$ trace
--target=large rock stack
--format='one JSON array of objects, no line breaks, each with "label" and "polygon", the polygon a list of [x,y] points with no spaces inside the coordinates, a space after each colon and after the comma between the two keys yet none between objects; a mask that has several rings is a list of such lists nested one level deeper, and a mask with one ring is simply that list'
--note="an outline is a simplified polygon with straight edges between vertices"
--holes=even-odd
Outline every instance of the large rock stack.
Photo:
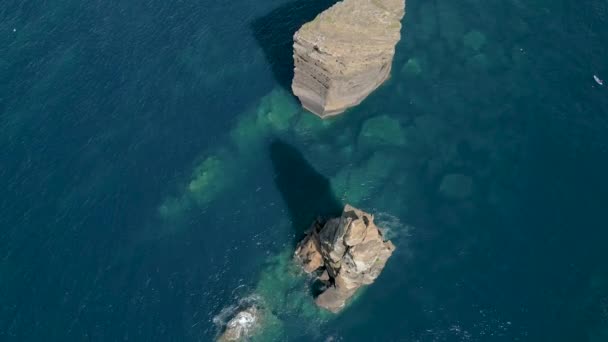
[{"label": "large rock stack", "polygon": [[405,0],[343,0],[320,14],[312,21],[302,26],[294,35],[294,62],[295,66],[292,90],[306,109],[322,117],[338,114],[353,106],[357,105],[389,77],[396,44],[400,39],[401,21],[405,12]]},{"label": "large rock stack", "polygon": [[317,305],[333,312],[338,312],[345,306],[347,301],[361,286],[371,284],[378,277],[395,248],[391,241],[384,241],[382,234],[373,221],[373,216],[347,204],[340,218],[333,218],[325,222],[316,221],[307,235],[299,244],[295,253],[296,260],[301,263],[305,272],[319,274],[318,279],[326,285],[325,289],[316,299]]}]

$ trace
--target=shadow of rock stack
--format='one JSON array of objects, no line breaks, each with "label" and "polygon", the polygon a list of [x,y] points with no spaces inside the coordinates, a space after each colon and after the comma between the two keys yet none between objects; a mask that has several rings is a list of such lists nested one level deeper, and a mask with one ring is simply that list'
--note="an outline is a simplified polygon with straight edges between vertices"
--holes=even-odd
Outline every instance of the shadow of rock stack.
[{"label": "shadow of rock stack", "polygon": [[315,170],[298,150],[282,141],[277,139],[270,144],[270,156],[275,173],[275,182],[287,206],[297,238],[303,235],[310,224],[318,215],[331,217],[340,213],[342,205],[334,196],[329,180]]},{"label": "shadow of rock stack", "polygon": [[290,2],[275,9],[266,15],[256,19],[250,24],[255,38],[262,48],[277,82],[286,90],[291,93],[291,84],[294,73],[293,46],[293,36],[298,29],[304,24],[312,20],[319,14],[337,2],[337,0],[299,0]]}]

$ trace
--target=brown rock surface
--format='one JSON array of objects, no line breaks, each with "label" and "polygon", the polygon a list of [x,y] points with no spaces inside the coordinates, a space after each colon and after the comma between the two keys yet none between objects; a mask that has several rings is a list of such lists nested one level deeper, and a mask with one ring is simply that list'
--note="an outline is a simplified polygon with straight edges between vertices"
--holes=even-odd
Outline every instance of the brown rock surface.
[{"label": "brown rock surface", "polygon": [[401,21],[405,12],[405,0],[342,0],[320,14],[314,20],[303,25],[294,35],[294,62],[295,66],[292,90],[305,108],[321,117],[339,114],[348,108],[357,105],[389,77],[396,44],[400,39]]},{"label": "brown rock surface", "polygon": [[373,216],[349,205],[346,205],[340,218],[333,218],[322,224],[318,221],[313,224],[311,230],[298,246],[295,253],[295,257],[302,265],[305,271],[309,273],[317,272],[322,273],[318,279],[329,286],[316,299],[317,305],[333,312],[338,312],[345,306],[347,301],[361,286],[371,284],[378,277],[395,248],[391,241],[384,241],[382,234],[373,221]]},{"label": "brown rock surface", "polygon": [[[316,227],[311,230],[312,234],[305,237],[305,239],[300,242],[297,248],[295,253],[300,262],[307,273],[310,273],[321,267],[323,264],[323,260],[321,255],[319,242],[318,238],[315,233],[317,231]],[[318,224],[316,221],[314,224]]]}]

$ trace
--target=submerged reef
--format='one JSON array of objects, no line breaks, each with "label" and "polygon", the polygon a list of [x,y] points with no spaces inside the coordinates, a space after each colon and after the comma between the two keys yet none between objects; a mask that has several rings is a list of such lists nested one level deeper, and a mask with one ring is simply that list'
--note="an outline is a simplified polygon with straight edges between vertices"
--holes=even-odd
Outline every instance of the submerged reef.
[{"label": "submerged reef", "polygon": [[238,117],[237,121],[229,135],[232,142],[241,153],[248,153],[253,149],[261,147],[270,134],[285,134],[297,120],[300,113],[300,109],[293,96],[280,88],[276,88],[261,99],[257,106]]},{"label": "submerged reef", "polygon": [[[247,111],[235,117],[227,139],[219,143],[222,147],[207,151],[191,176],[181,184],[177,195],[164,204],[165,213],[180,212],[184,204],[197,208],[230,191],[226,188],[247,180],[239,170],[258,168],[259,151],[277,136],[295,146],[329,183],[332,192],[341,202],[388,211],[402,218],[410,215],[430,227],[439,226],[438,230],[476,224],[472,211],[486,201],[488,209],[508,218],[509,198],[514,198],[522,178],[512,157],[521,153],[524,138],[513,123],[521,121],[522,102],[534,92],[518,78],[530,67],[530,55],[520,48],[524,27],[518,37],[502,37],[485,24],[483,18],[473,23],[467,23],[467,13],[448,1],[411,3],[409,10],[408,40],[399,45],[393,66],[397,71],[385,87],[345,116],[326,118],[304,112],[293,96],[280,88],[273,90]],[[292,261],[293,245],[272,256],[249,290],[261,298],[257,313],[263,313],[260,329],[254,330],[250,340],[285,340],[287,330],[318,323],[323,316],[311,293],[311,282]],[[326,262],[315,239],[309,237],[299,245],[305,269],[315,281],[313,291],[327,290],[333,286],[328,273],[323,275]],[[323,57],[323,45],[310,46],[309,55]],[[341,297],[333,296],[324,305],[335,308],[341,306]],[[598,330],[596,340],[605,339],[607,329]],[[320,233],[326,223],[321,221],[312,229]],[[302,229],[311,222],[303,219]],[[505,99],[497,104],[495,98]],[[399,242],[400,253],[404,245]],[[289,324],[299,327],[289,329]]]},{"label": "submerged reef", "polygon": [[333,192],[343,201],[358,205],[369,198],[380,190],[390,176],[394,169],[396,162],[394,155],[387,151],[379,151],[374,153],[368,158],[364,160],[356,167],[349,167],[341,169],[330,181]]},{"label": "submerged reef", "polygon": [[181,193],[177,196],[170,196],[161,204],[158,210],[161,217],[167,219],[173,219],[181,217],[186,211],[194,207],[201,207],[206,205],[222,193],[227,187],[229,180],[226,176],[235,174],[236,166],[234,156],[226,149],[219,149],[214,153],[204,158],[199,162],[195,163],[194,169],[186,183],[182,185],[183,189]]},{"label": "submerged reef", "polygon": [[406,143],[406,139],[405,132],[397,119],[386,115],[382,115],[368,119],[364,123],[359,136],[359,145],[362,147],[373,147],[385,145],[400,146],[404,146]]},{"label": "submerged reef", "polygon": [[476,30],[472,30],[467,33],[463,38],[463,42],[464,46],[469,48],[475,51],[478,51],[485,45],[486,41],[486,37],[481,32]]},{"label": "submerged reef", "polygon": [[292,88],[294,93],[300,100],[304,108],[321,117],[325,117],[338,114],[360,103],[389,77],[395,52],[395,46],[400,39],[401,21],[405,12],[405,0],[343,0],[323,12],[312,21],[303,25],[294,35],[293,55],[295,67]]},{"label": "submerged reef", "polygon": [[269,257],[251,294],[239,300],[237,304],[227,307],[213,320],[219,330],[217,338],[218,342],[233,341],[251,341],[255,342],[274,341],[280,341],[288,339],[286,332],[288,327],[295,326],[303,333],[315,333],[319,325],[325,322],[330,318],[330,314],[316,306],[313,298],[310,294],[311,280],[293,260],[293,247],[288,247],[278,254]]},{"label": "submerged reef", "polygon": [[225,308],[213,319],[217,329],[216,340],[220,342],[235,341],[278,341],[287,340],[294,337],[293,332],[297,330],[304,336],[313,336],[319,333],[319,326],[336,317],[332,313],[337,313],[358,298],[364,290],[364,285],[372,284],[379,275],[395,249],[394,245],[383,236],[383,232],[375,225],[373,216],[346,204],[341,217],[331,219],[327,221],[316,220],[304,239],[298,245],[294,254],[293,245],[287,246],[278,254],[269,256],[261,272],[255,285],[250,288],[248,295],[241,298],[236,303]]},{"label": "submerged reef", "polygon": [[[158,208],[159,215],[165,219],[180,219],[188,210],[198,207],[204,207],[219,197],[242,179],[243,171],[239,165],[244,162],[253,163],[252,159],[255,151],[261,149],[270,137],[288,135],[293,131],[297,134],[305,134],[318,131],[331,126],[331,122],[309,124],[304,127],[299,127],[295,124],[311,119],[302,119],[300,114],[301,110],[293,96],[280,88],[276,88],[265,96],[254,106],[237,117],[236,122],[228,135],[228,141],[224,141],[221,147],[207,151],[194,163],[193,169],[189,177],[179,183],[177,195],[168,196]],[[302,117],[311,117],[307,115]]]},{"label": "submerged reef", "polygon": [[381,232],[373,221],[373,216],[346,204],[341,217],[331,219],[325,222],[315,221],[309,232],[298,246],[295,252],[295,257],[307,273],[318,273],[317,280],[324,285],[321,292],[317,297],[315,301],[318,306],[335,313],[339,312],[344,308],[348,301],[357,291],[362,286],[372,284],[381,272],[395,248],[391,241],[385,241]]}]

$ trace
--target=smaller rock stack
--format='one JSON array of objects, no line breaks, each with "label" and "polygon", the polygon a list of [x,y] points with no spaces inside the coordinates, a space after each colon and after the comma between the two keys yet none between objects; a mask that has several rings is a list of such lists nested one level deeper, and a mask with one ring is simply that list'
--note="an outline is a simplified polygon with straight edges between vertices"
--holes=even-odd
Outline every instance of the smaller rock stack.
[{"label": "smaller rock stack", "polygon": [[373,221],[373,216],[349,205],[346,205],[341,216],[324,222],[316,221],[306,236],[299,244],[295,253],[295,258],[307,273],[317,273],[319,281],[325,283],[325,289],[316,299],[317,305],[335,313],[340,311],[346,304],[347,300],[362,286],[372,284],[379,275],[395,248],[391,242],[384,240],[381,232]]}]

